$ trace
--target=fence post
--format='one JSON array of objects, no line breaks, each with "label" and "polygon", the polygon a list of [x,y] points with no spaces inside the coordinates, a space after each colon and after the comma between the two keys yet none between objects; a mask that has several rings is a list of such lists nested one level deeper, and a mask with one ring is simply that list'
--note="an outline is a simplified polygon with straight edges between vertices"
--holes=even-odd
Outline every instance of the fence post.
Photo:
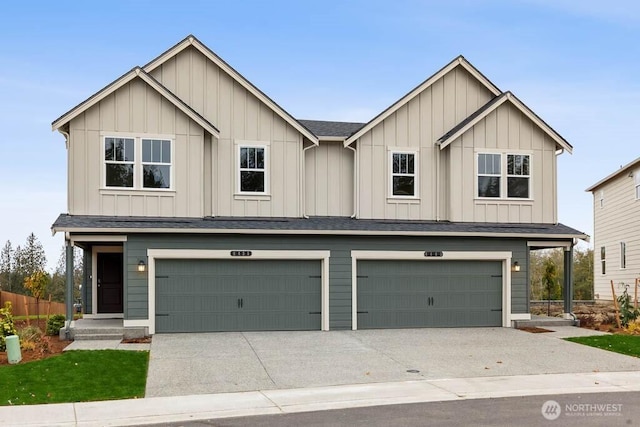
[{"label": "fence post", "polygon": [[30,320],[29,313],[28,302],[27,297],[23,295],[23,300],[25,308],[26,313],[27,325],[30,326]]}]

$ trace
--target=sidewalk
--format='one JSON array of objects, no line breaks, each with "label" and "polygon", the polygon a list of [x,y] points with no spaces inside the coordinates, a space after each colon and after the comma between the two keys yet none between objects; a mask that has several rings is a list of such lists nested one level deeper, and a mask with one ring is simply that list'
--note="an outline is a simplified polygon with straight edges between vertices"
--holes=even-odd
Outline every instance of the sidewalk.
[{"label": "sidewalk", "polygon": [[640,372],[605,372],[487,377],[475,378],[443,379],[350,385],[282,390],[280,389],[260,391],[172,397],[161,397],[112,401],[6,407],[0,407],[0,425],[23,426],[117,426],[203,420],[230,417],[300,412],[395,404],[538,395],[640,391]]}]

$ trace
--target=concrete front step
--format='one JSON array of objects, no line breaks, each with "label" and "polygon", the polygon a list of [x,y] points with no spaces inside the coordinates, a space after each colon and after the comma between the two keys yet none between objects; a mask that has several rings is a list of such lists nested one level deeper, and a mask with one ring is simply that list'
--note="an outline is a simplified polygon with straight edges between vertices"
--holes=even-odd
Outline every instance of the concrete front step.
[{"label": "concrete front step", "polygon": [[92,333],[90,334],[82,332],[83,333],[76,331],[73,338],[77,341],[88,340],[123,340],[123,333]]},{"label": "concrete front step", "polygon": [[513,321],[514,325],[514,328],[533,327],[539,327],[544,328],[545,326],[549,327],[558,326],[579,326],[579,320],[563,319],[559,318],[556,320],[552,320],[548,319],[540,320],[535,319],[529,320],[517,320]]},{"label": "concrete front step", "polygon": [[89,335],[92,334],[100,335],[105,334],[124,334],[124,328],[120,327],[112,327],[98,328],[94,327],[90,328],[84,328],[72,327],[72,330],[77,334]]}]

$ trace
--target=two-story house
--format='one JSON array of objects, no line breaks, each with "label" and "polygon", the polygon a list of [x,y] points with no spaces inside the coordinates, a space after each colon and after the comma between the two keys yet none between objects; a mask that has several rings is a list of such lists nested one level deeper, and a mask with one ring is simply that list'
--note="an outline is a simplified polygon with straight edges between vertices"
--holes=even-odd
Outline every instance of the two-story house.
[{"label": "two-story house", "polygon": [[68,213],[60,215],[51,228],[64,234],[69,245],[85,249],[86,285],[82,288],[87,318],[121,317],[126,328],[151,334],[171,332],[486,326],[511,326],[513,320],[529,318],[528,252],[533,248],[564,247],[569,267],[575,239],[588,236],[557,222],[557,156],[573,147],[510,92],[501,91],[463,57],[456,58],[367,123],[297,120],[194,37],[189,36],[144,66],[134,68],[53,122],[52,127],[65,135],[68,153]]},{"label": "two-story house", "polygon": [[635,281],[640,278],[640,157],[599,181],[585,191],[593,193],[594,245],[594,296],[596,300],[613,301],[611,282],[614,282],[614,290],[618,297],[623,291],[625,285],[630,285],[629,292],[633,299],[635,292]]}]

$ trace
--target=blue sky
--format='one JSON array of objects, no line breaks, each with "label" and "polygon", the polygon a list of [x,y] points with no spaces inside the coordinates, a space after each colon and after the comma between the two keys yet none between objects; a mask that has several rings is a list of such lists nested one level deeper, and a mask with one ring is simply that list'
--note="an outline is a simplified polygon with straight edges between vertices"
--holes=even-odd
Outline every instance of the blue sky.
[{"label": "blue sky", "polygon": [[56,263],[64,237],[51,235],[50,226],[59,213],[66,211],[66,152],[62,135],[51,132],[50,122],[133,67],[145,64],[191,32],[296,118],[355,121],[367,121],[461,53],[502,90],[510,90],[575,146],[573,155],[563,154],[559,160],[559,221],[592,235],[592,198],[584,189],[640,155],[640,141],[634,129],[640,112],[640,3],[632,1],[513,0],[475,1],[238,1],[45,1],[25,1],[3,3],[0,44],[0,243],[22,244],[33,230],[46,248],[50,266]]}]

